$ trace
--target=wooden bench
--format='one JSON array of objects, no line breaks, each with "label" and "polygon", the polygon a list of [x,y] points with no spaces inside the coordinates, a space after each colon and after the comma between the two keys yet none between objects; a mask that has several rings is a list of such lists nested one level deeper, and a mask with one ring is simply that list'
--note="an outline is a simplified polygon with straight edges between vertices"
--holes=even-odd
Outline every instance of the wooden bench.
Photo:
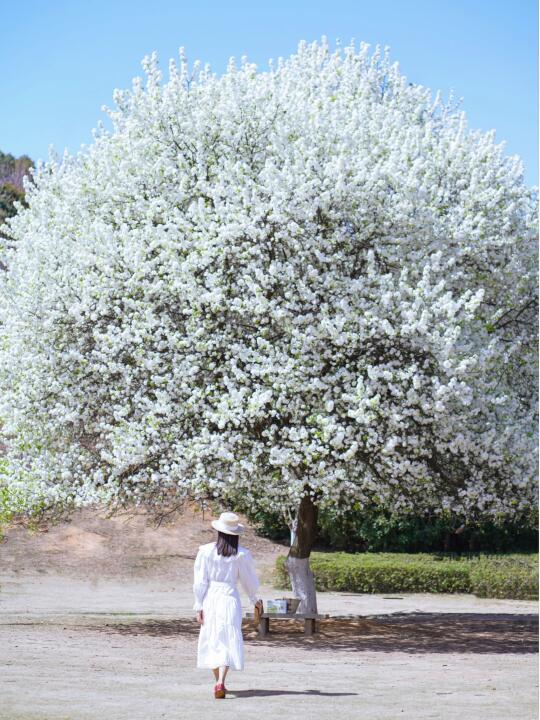
[{"label": "wooden bench", "polygon": [[[329,618],[329,614],[314,614],[292,613],[261,613],[258,631],[260,637],[264,637],[268,635],[270,631],[270,619],[289,620],[304,620],[304,634],[311,637],[316,631],[316,620]],[[246,618],[253,619],[255,613],[251,612],[246,612]]]}]

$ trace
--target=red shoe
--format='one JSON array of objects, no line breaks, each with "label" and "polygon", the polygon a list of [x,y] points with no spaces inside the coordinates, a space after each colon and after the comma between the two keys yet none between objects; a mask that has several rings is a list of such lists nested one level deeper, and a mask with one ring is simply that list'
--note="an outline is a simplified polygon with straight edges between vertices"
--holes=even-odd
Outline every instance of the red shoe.
[{"label": "red shoe", "polygon": [[215,699],[224,699],[226,696],[226,689],[224,683],[217,683],[214,688],[214,695]]}]

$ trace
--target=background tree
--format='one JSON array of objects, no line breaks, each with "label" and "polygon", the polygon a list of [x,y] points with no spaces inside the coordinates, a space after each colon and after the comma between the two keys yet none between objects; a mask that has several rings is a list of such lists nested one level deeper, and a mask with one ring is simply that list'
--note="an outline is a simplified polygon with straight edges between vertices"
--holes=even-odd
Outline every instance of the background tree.
[{"label": "background tree", "polygon": [[17,158],[10,154],[5,154],[0,151],[0,236],[6,237],[2,232],[1,227],[7,218],[11,217],[17,213],[17,203],[24,204],[24,197],[23,180],[28,174],[31,167],[33,167],[33,162],[28,156],[24,155]]},{"label": "background tree", "polygon": [[325,42],[299,46],[297,54],[261,73],[245,59],[238,68],[232,60],[224,77],[170,62],[170,79],[163,85],[155,56],[145,59],[146,83],[136,78],[131,91],[116,91],[112,133],[100,129],[87,153],[40,165],[28,190],[29,208],[10,221],[14,247],[3,252],[9,271],[2,280],[4,322],[0,347],[1,410],[9,443],[4,482],[27,507],[73,507],[99,499],[114,507],[145,502],[159,507],[191,497],[283,512],[294,534],[287,565],[303,610],[317,609],[309,556],[315,538],[318,508],[373,502],[399,511],[414,507],[464,515],[518,516],[536,502],[535,448],[535,272],[536,190],[525,187],[519,157],[505,157],[492,133],[468,132],[463,112],[419,85],[410,85],[378,47],[370,57],[367,44],[332,52]]}]

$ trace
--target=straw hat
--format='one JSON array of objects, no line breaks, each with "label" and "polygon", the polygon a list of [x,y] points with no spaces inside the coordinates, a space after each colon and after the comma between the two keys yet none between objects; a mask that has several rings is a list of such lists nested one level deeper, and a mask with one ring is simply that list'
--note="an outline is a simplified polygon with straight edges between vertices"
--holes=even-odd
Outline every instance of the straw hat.
[{"label": "straw hat", "polygon": [[241,535],[244,531],[244,526],[238,522],[239,518],[234,512],[222,512],[218,520],[210,521],[213,528],[224,533],[234,535]]}]

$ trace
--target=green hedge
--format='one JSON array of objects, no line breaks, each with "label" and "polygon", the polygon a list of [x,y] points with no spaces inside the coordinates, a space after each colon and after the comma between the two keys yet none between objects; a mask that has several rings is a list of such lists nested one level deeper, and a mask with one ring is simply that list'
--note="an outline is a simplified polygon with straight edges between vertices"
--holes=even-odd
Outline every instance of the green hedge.
[{"label": "green hedge", "polygon": [[[456,559],[427,554],[384,553],[363,553],[357,554],[316,552],[311,554],[311,566],[314,573],[317,591],[329,590],[365,593],[426,592],[435,593],[472,593],[480,597],[519,599],[536,599],[538,595],[538,554],[525,555],[485,556]],[[285,556],[278,556],[276,563],[276,587],[290,589],[289,578],[285,568]]]},{"label": "green hedge", "polygon": [[472,587],[475,595],[482,597],[517,599],[537,599],[539,590],[538,554],[529,555],[515,555],[496,557],[469,563]]}]

